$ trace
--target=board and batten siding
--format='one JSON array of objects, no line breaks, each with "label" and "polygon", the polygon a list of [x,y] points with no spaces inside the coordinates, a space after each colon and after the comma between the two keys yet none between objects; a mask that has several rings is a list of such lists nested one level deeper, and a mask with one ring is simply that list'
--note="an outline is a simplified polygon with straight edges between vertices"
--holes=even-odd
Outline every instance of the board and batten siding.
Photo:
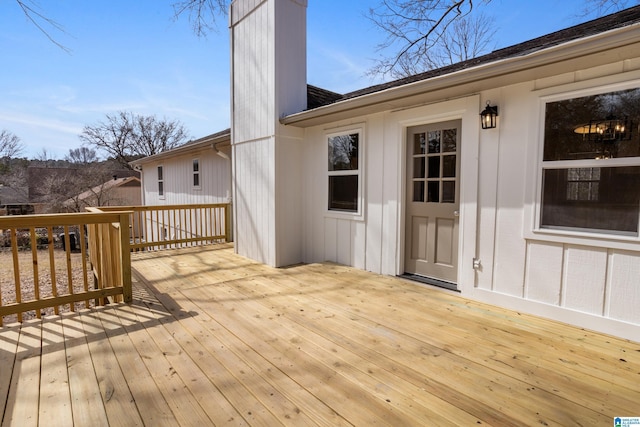
[{"label": "board and batten siding", "polygon": [[[637,62],[622,62],[587,70],[502,88],[482,95],[500,104],[499,128],[494,132],[481,132],[479,164],[479,186],[477,256],[482,266],[476,272],[475,287],[467,294],[482,300],[547,316],[563,321],[633,339],[640,340],[640,246],[636,243],[624,243],[600,235],[577,238],[557,232],[550,236],[535,231],[535,218],[539,187],[541,181],[540,160],[544,126],[542,98],[551,94],[575,93],[602,87],[602,92],[610,91],[611,85],[638,85],[640,81]],[[463,283],[463,295],[468,287]]]},{"label": "board and batten siding", "polygon": [[[216,154],[213,148],[189,154],[166,158],[160,161],[145,163],[142,170],[143,190],[143,200],[145,205],[197,204],[202,203],[229,203],[231,194],[230,179],[230,161]],[[200,177],[200,188],[193,187],[193,159],[199,159]],[[159,197],[158,190],[157,167],[163,165],[164,197]]]},{"label": "board and batten siding", "polygon": [[306,0],[242,0],[233,2],[230,10],[232,74],[232,154],[234,174],[233,191],[236,252],[272,266],[290,265],[302,261],[301,183],[302,179],[302,129],[280,125],[279,117],[306,109]]},{"label": "board and batten siding", "polygon": [[[304,198],[304,260],[308,262],[331,261],[379,273],[396,275],[403,272],[405,166],[404,151],[406,128],[417,125],[462,117],[463,129],[461,148],[461,191],[459,288],[463,295],[640,341],[640,243],[619,244],[602,236],[587,237],[581,242],[557,232],[552,238],[534,230],[537,194],[541,179],[540,160],[544,120],[541,111],[544,96],[602,87],[605,93],[609,84],[640,80],[638,62],[622,62],[596,70],[582,70],[551,78],[512,85],[483,92],[466,100],[450,101],[399,111],[356,117],[306,129]],[[327,134],[339,129],[364,128],[364,209],[362,218],[327,211]],[[478,113],[489,99],[500,107],[498,129],[480,130]],[[473,269],[473,258],[479,259],[480,267]]]}]

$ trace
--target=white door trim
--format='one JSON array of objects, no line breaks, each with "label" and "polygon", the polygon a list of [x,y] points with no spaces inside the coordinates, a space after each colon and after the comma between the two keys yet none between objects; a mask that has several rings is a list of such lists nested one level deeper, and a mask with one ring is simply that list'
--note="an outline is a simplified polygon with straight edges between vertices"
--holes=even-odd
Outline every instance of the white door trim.
[{"label": "white door trim", "polygon": [[407,129],[414,126],[458,119],[462,120],[461,129],[462,137],[460,157],[460,207],[458,249],[458,291],[472,291],[475,285],[475,272],[473,268],[473,262],[476,252],[477,222],[478,217],[479,155],[480,127],[479,116],[481,104],[479,94],[467,97],[396,112],[390,114],[390,123],[395,129],[390,130],[396,135],[398,143],[398,158],[401,163],[399,168],[397,212],[396,275],[402,274],[404,269],[405,249],[406,188]]}]

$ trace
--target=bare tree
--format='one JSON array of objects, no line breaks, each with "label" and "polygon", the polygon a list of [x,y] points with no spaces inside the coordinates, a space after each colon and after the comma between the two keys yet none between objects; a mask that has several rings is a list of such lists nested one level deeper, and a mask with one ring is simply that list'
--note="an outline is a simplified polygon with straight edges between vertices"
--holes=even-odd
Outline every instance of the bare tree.
[{"label": "bare tree", "polygon": [[[490,4],[493,0],[423,0],[381,0],[377,7],[369,9],[368,17],[385,36],[384,41],[377,46],[382,55],[368,74],[396,77],[402,77],[475,57],[486,52],[495,34],[492,20],[482,13],[483,8]],[[583,17],[588,15],[599,16],[617,11],[634,4],[639,4],[640,0],[585,0],[585,7]]]},{"label": "bare tree", "polygon": [[51,161],[53,160],[53,158],[51,154],[47,149],[43,147],[36,155],[34,159],[46,165]]},{"label": "bare tree", "polygon": [[102,206],[113,204],[115,193],[112,185],[109,185],[113,179],[114,170],[108,162],[95,162],[68,168],[57,168],[53,173],[47,174],[39,184],[37,202],[45,204],[48,212],[60,212],[64,211],[81,212],[88,206]]},{"label": "bare tree", "polygon": [[10,158],[18,156],[22,152],[24,148],[20,141],[19,137],[7,130],[0,130],[0,158]]},{"label": "bare tree", "polygon": [[579,15],[583,17],[592,16],[598,17],[613,13],[635,5],[640,4],[640,0],[585,0],[585,6],[583,10]]},{"label": "bare tree", "polygon": [[65,161],[75,164],[89,164],[98,161],[98,158],[95,150],[85,146],[80,147],[75,149],[69,149],[69,153],[65,157]]},{"label": "bare tree", "polygon": [[[411,64],[419,63],[421,68],[427,66],[432,62],[440,63],[441,59],[425,59],[432,50],[440,48],[440,52],[432,58],[442,57],[442,51],[446,49],[446,42],[455,38],[454,22],[464,19],[468,22],[474,7],[474,0],[382,0],[377,7],[369,9],[369,18],[386,36],[384,41],[378,45],[378,51],[383,52],[392,52],[387,56],[382,56],[378,63],[369,73],[373,74],[400,77],[418,71]],[[479,46],[486,45],[487,40],[481,40],[472,43]],[[489,4],[492,0],[481,0],[481,4]],[[469,55],[464,51],[465,56]],[[428,68],[419,71],[424,71]]]},{"label": "bare tree", "polygon": [[181,0],[172,4],[174,11],[174,19],[178,19],[182,15],[188,15],[189,21],[191,22],[194,33],[199,37],[206,36],[208,32],[217,30],[216,22],[219,16],[226,16],[230,1],[228,0]]},{"label": "bare tree", "polygon": [[50,34],[52,30],[62,33],[66,33],[63,26],[40,11],[41,9],[37,2],[33,0],[15,0],[29,21],[39,30],[54,44],[69,54],[70,49],[59,42]]},{"label": "bare tree", "polygon": [[135,115],[129,112],[120,112],[115,115],[106,115],[107,120],[92,126],[85,126],[80,137],[83,142],[101,151],[114,158],[123,166],[130,169],[129,162],[139,157],[150,156],[174,148],[187,140],[187,132],[182,124],[176,120],[158,119],[154,116],[147,116]]},{"label": "bare tree", "polygon": [[381,60],[370,70],[370,74],[383,74],[387,73],[394,78],[400,78],[420,73],[428,70],[442,67],[471,59],[491,50],[490,44],[495,34],[494,19],[482,13],[475,16],[469,16],[460,18],[454,21],[447,30],[443,32],[439,40],[430,49],[424,49],[424,45],[404,55],[393,65],[390,58]]}]

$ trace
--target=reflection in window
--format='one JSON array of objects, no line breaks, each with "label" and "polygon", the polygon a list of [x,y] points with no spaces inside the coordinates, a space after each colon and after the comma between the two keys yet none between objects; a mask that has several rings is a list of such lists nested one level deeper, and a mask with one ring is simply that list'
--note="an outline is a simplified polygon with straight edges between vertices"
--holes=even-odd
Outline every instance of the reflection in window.
[{"label": "reflection in window", "polygon": [[359,189],[360,187],[359,148],[360,133],[350,133],[328,137],[328,210],[334,210],[352,212],[358,212]]},{"label": "reflection in window", "polygon": [[599,176],[599,181],[571,181],[569,175],[573,175],[569,169],[544,169],[543,180],[542,209],[541,221],[544,228],[569,228],[602,232],[637,235],[640,200],[640,166],[625,167],[594,168],[592,177]]},{"label": "reflection in window", "polygon": [[600,168],[571,168],[567,170],[567,200],[582,201],[598,201],[600,174]]},{"label": "reflection in window", "polygon": [[[541,214],[540,224],[541,228],[557,228],[615,234],[638,235],[640,212],[640,133],[637,128],[640,123],[640,89],[632,89],[546,103],[543,160]],[[614,163],[616,158],[626,158],[624,164]]]},{"label": "reflection in window", "polygon": [[634,89],[589,96],[547,103],[545,117],[544,150],[544,161],[592,159],[606,159],[624,157],[640,157],[640,134],[637,129],[640,122],[640,89]]}]

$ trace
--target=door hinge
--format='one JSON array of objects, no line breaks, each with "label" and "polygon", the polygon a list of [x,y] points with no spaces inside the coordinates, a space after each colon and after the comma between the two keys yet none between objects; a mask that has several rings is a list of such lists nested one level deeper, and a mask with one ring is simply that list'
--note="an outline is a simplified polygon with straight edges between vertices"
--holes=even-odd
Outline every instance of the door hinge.
[{"label": "door hinge", "polygon": [[481,268],[482,267],[481,260],[478,258],[473,258],[473,269],[477,270]]}]

